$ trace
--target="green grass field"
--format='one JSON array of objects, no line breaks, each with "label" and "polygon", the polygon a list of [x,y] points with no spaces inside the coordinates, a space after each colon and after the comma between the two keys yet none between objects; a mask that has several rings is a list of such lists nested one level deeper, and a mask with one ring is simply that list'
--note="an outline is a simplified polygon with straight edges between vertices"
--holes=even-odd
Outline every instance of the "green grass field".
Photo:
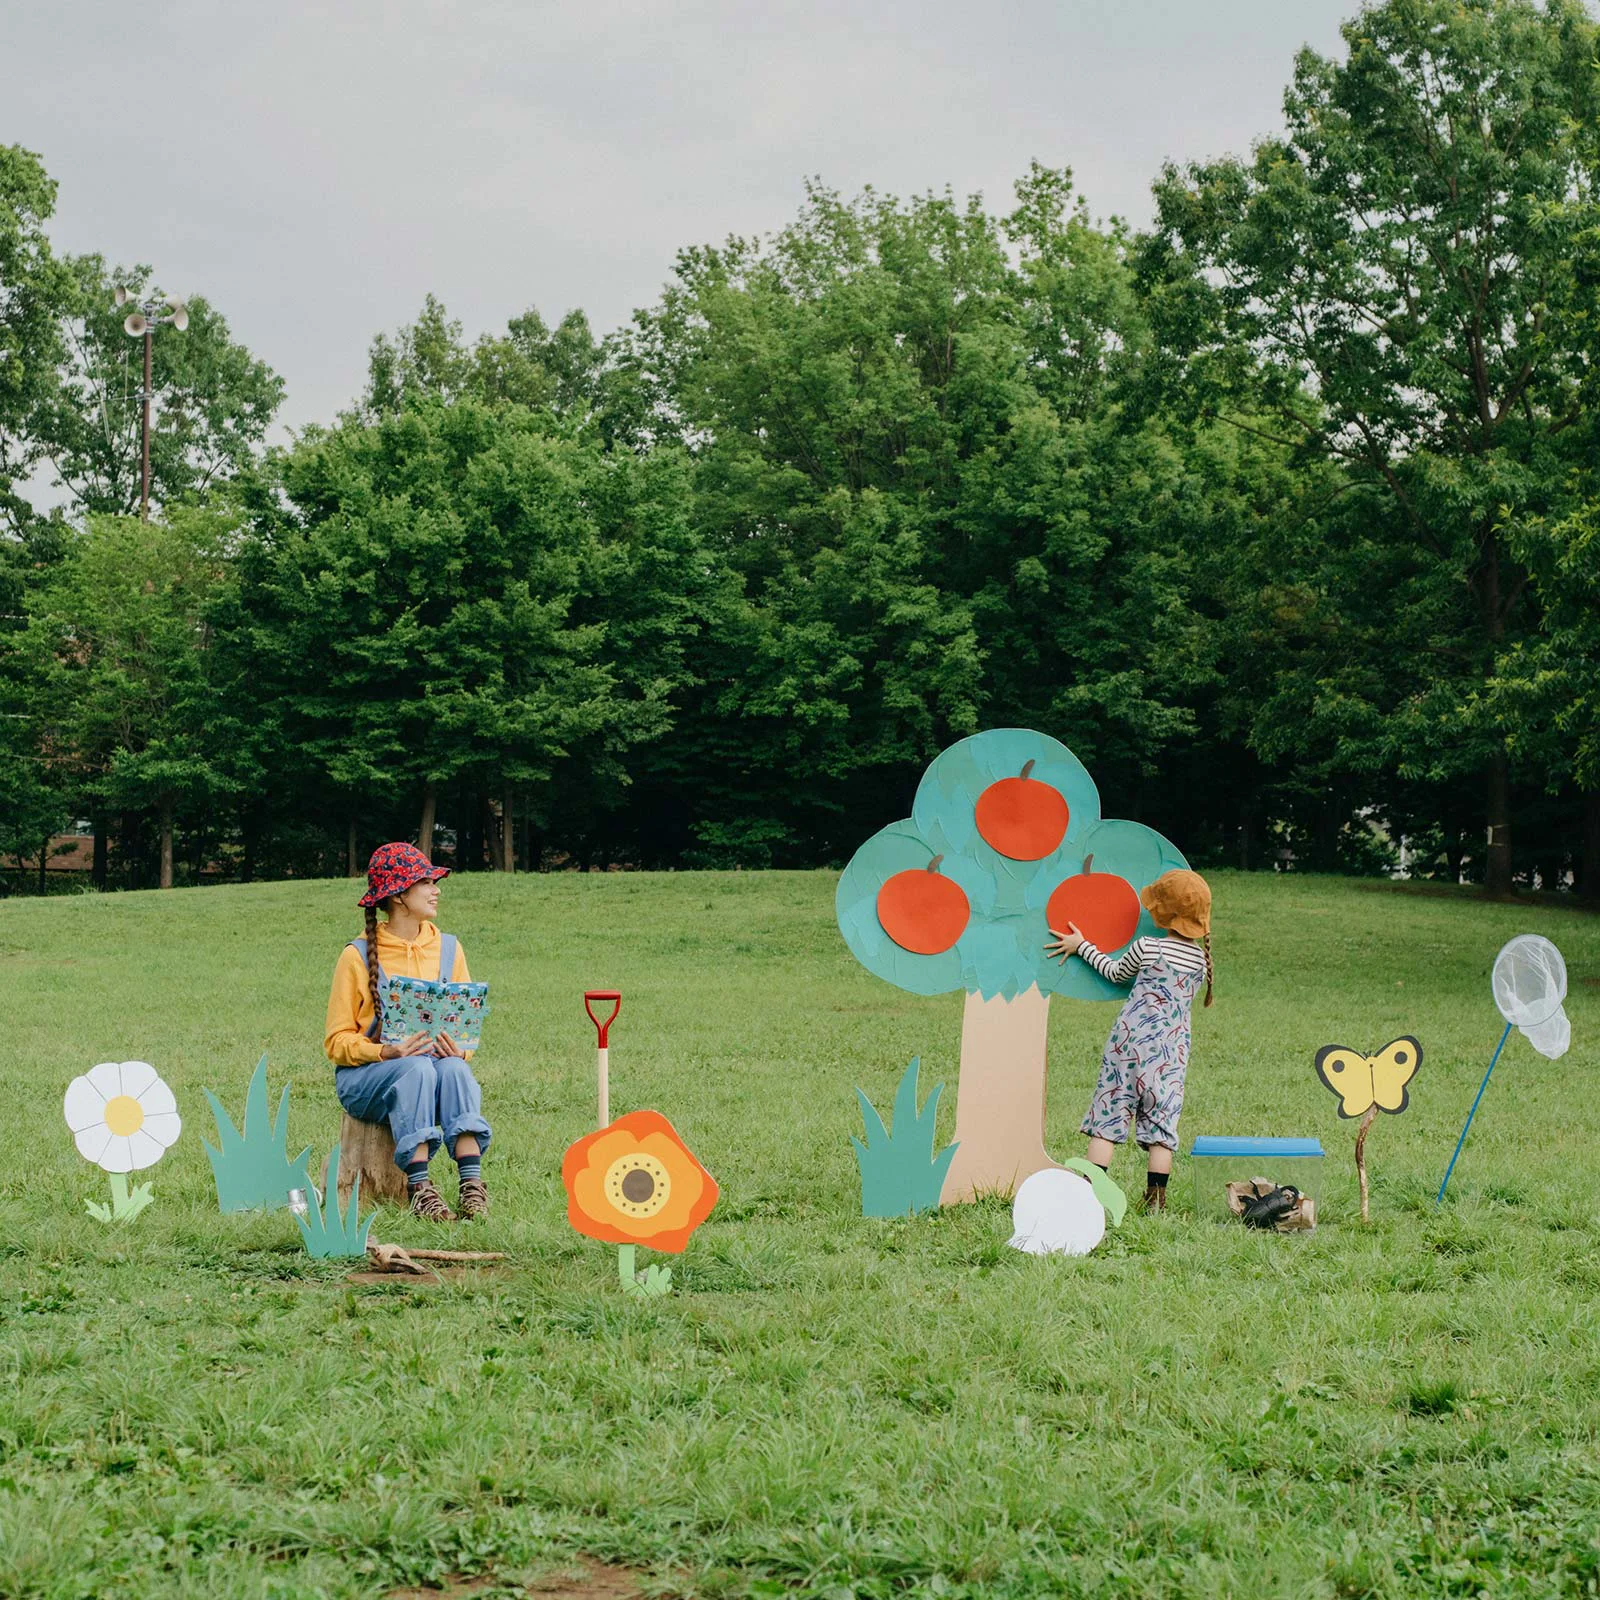
[{"label": "green grass field", "polygon": [[[1310,1237],[1263,1236],[1189,1214],[1189,1172],[1179,1161],[1175,1215],[1130,1220],[1087,1260],[1032,1259],[1007,1249],[1009,1208],[994,1201],[906,1222],[863,1222],[851,1145],[858,1082],[883,1109],[913,1053],[952,1124],[961,999],[906,996],[856,967],[835,933],[831,874],[674,874],[453,878],[442,911],[497,998],[479,1068],[493,1125],[491,1223],[442,1242],[506,1250],[511,1265],[437,1288],[350,1284],[342,1264],[307,1258],[289,1215],[219,1216],[200,1136],[213,1134],[202,1085],[238,1113],[258,1054],[293,1088],[290,1148],[326,1153],[339,1121],[320,1038],[328,975],[342,941],[359,930],[349,881],[8,902],[0,913],[0,966],[13,1034],[4,1074],[8,1158],[0,1184],[0,1596],[377,1596],[466,1574],[506,1596],[581,1552],[635,1570],[642,1592],[705,1596],[1584,1596],[1600,1588],[1600,1053],[1600,918],[1361,882],[1217,876],[1218,1005],[1198,1017],[1183,1142],[1202,1132],[1319,1134],[1330,1149],[1321,1227]],[[562,1149],[592,1125],[594,1041],[580,991],[605,984],[627,994],[612,1048],[612,1110],[663,1109],[724,1187],[721,1205],[676,1264],[677,1292],[657,1301],[622,1296],[613,1249],[570,1232],[558,1173]],[[65,1083],[97,1060],[148,1059],[177,1091],[185,1134],[150,1178],[157,1202],[130,1228],[106,1227],[83,1214],[107,1180],[77,1156],[60,1114]],[[1557,1064],[1509,1044],[1441,1213],[1431,1199],[1499,1031],[1486,977],[1498,945],[1518,930],[1554,937],[1569,961],[1574,1050]],[[1376,1046],[1410,1030],[1427,1049],[1409,1113],[1372,1129],[1373,1224],[1357,1218],[1350,1133],[1310,1066],[1322,1042]],[[1055,1002],[1049,1143],[1068,1156],[1114,1009]],[[392,1211],[374,1237],[441,1241]],[[1138,1189],[1135,1151],[1115,1171]]]}]

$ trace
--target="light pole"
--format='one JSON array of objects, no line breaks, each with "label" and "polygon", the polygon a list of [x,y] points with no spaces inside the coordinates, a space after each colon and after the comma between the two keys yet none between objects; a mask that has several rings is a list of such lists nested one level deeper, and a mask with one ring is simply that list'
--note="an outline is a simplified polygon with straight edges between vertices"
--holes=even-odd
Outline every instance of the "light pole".
[{"label": "light pole", "polygon": [[133,301],[134,307],[123,322],[124,331],[130,336],[143,338],[143,390],[141,448],[142,455],[140,520],[148,521],[150,466],[149,446],[152,381],[152,346],[154,327],[168,323],[181,332],[188,326],[188,314],[184,301],[171,296],[160,299],[137,300],[131,289],[118,285],[113,294],[118,308]]}]

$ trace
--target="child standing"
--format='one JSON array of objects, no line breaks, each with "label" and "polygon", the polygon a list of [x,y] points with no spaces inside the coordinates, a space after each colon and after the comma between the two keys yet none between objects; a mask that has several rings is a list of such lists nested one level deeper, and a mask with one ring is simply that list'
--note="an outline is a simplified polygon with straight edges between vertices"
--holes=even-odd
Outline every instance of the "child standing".
[{"label": "child standing", "polygon": [[[464,951],[453,935],[442,935],[436,924],[440,881],[449,875],[409,843],[389,843],[375,851],[368,866],[368,893],[357,902],[365,911],[365,938],[347,944],[336,965],[327,1013],[325,1051],[335,1068],[336,1093],[345,1112],[360,1121],[389,1124],[395,1143],[395,1161],[405,1172],[412,1213],[430,1221],[449,1222],[456,1218],[429,1177],[429,1161],[444,1142],[459,1168],[459,1212],[467,1220],[488,1215],[488,1201],[480,1160],[492,1134],[481,1110],[482,1092],[462,1051],[448,1036],[418,1032],[397,1043],[381,1043],[383,982],[397,976],[452,982],[471,982]],[[387,920],[379,926],[377,910],[384,910]]]},{"label": "child standing", "polygon": [[1104,955],[1071,922],[1065,935],[1054,930],[1046,951],[1065,960],[1077,953],[1109,982],[1134,985],[1106,1044],[1096,1090],[1080,1131],[1089,1137],[1088,1160],[1107,1170],[1116,1146],[1126,1141],[1130,1118],[1134,1123],[1136,1141],[1149,1157],[1144,1210],[1164,1210],[1185,1086],[1192,1002],[1203,979],[1207,1008],[1213,1001],[1213,977],[1209,937],[1211,902],[1210,888],[1197,872],[1172,869],[1140,891],[1140,902],[1167,936],[1137,938],[1119,958]]}]

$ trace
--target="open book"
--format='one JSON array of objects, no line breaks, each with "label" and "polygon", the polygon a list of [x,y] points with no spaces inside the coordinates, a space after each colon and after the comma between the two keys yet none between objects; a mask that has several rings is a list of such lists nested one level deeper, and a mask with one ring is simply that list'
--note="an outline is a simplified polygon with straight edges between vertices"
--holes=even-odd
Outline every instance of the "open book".
[{"label": "open book", "polygon": [[476,1049],[480,1044],[483,1019],[491,1009],[487,997],[487,982],[442,982],[406,977],[387,978],[382,988],[383,1008],[381,1042],[398,1043],[416,1032],[426,1032],[434,1038],[447,1034],[464,1052]]}]

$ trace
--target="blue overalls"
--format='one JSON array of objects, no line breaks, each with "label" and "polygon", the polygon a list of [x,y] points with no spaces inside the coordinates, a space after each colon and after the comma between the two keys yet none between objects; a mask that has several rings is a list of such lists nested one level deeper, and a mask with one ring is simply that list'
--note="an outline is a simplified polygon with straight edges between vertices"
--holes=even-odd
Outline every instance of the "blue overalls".
[{"label": "blue overalls", "polygon": [[[475,1135],[481,1149],[486,1149],[493,1135],[481,1111],[482,1093],[467,1061],[459,1057],[414,1056],[397,1058],[335,1069],[336,1094],[345,1112],[358,1120],[371,1123],[387,1122],[394,1137],[396,1165],[404,1169],[414,1158],[416,1149],[426,1140],[430,1161],[443,1141],[453,1156],[457,1138],[466,1132]],[[441,934],[440,982],[450,982],[458,942],[454,935]],[[350,941],[366,963],[366,939]],[[368,1037],[380,1036],[376,1013]],[[380,985],[387,981],[380,965]]]}]

